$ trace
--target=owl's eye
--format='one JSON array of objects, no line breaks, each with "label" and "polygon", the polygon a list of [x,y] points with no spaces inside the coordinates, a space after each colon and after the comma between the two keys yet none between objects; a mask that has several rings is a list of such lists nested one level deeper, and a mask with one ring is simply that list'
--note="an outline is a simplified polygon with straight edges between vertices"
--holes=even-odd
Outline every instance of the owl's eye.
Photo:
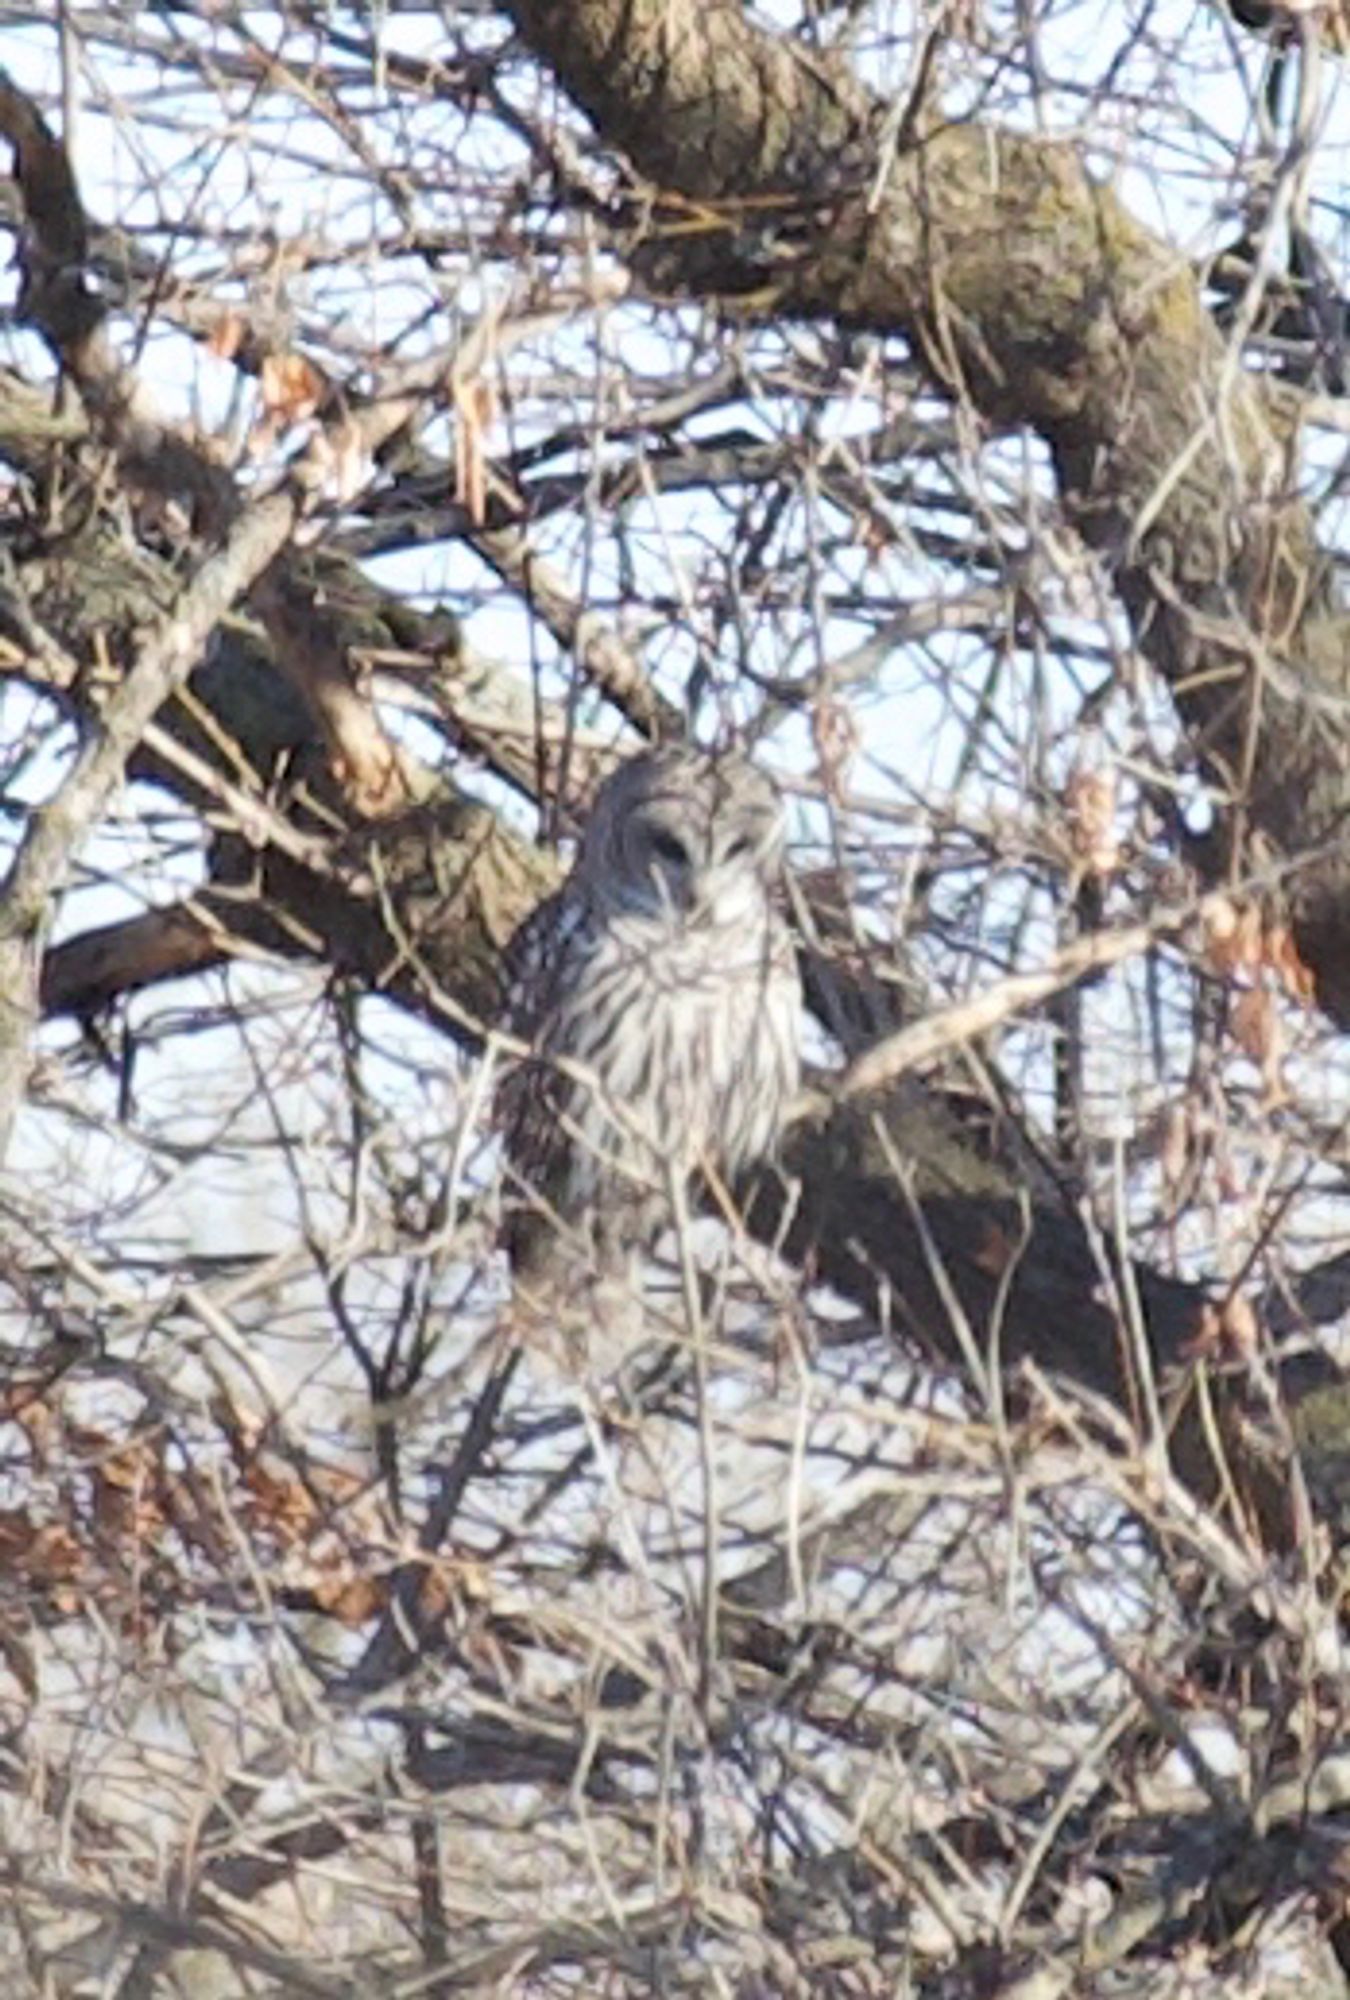
[{"label": "owl's eye", "polygon": [[725,850],[725,858],[729,860],[738,860],[746,857],[752,852],[753,844],[751,837],[746,833],[737,837]]},{"label": "owl's eye", "polygon": [[683,869],[689,865],[689,854],[683,842],[675,834],[664,828],[656,827],[651,830],[648,837],[650,848],[654,856],[674,867]]}]

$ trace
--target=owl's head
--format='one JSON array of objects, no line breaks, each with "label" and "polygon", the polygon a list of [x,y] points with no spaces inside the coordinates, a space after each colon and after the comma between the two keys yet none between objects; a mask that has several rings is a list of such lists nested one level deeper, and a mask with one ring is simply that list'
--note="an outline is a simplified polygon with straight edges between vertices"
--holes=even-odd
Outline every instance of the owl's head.
[{"label": "owl's head", "polygon": [[590,891],[615,910],[730,928],[762,917],[767,893],[783,866],[784,828],[781,802],[773,783],[736,753],[717,755],[683,747],[652,751],[628,760],[598,790],[583,839],[581,861]]}]

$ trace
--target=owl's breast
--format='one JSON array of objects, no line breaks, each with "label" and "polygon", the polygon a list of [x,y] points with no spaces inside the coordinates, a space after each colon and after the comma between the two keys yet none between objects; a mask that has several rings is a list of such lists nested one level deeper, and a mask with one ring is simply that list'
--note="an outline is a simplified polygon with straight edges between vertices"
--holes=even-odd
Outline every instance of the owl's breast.
[{"label": "owl's breast", "polygon": [[708,1158],[729,1174],[770,1149],[798,1081],[797,1041],[800,998],[794,959],[786,929],[776,920],[734,927],[615,924],[606,941],[613,1000],[606,1033],[595,1038],[589,1056],[606,1095],[629,1123],[632,1144],[688,1167]]}]

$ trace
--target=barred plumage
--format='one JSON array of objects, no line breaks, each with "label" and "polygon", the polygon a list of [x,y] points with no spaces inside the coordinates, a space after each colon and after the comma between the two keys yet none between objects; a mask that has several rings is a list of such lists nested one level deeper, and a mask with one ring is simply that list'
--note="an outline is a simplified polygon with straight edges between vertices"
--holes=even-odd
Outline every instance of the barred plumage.
[{"label": "barred plumage", "polygon": [[512,944],[506,1026],[538,1052],[507,1070],[496,1097],[509,1178],[506,1238],[519,1290],[571,1283],[580,1266],[611,1273],[671,1220],[671,1174],[684,1184],[702,1166],[730,1181],[772,1150],[798,1083],[799,986],[790,934],[772,899],[784,852],[782,814],[777,792],[744,758],[680,748],[640,754],[611,776],[598,791],[573,870],[562,890],[527,921]]}]

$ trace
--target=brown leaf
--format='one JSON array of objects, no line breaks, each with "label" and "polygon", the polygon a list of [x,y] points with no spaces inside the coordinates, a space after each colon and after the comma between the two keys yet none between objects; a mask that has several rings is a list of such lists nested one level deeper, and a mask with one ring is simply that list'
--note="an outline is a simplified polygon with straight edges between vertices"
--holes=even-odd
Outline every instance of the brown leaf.
[{"label": "brown leaf", "polygon": [[304,1542],[321,1526],[315,1502],[298,1477],[285,1468],[274,1470],[256,1458],[244,1470],[244,1480],[256,1504],[255,1511],[286,1542]]},{"label": "brown leaf", "polygon": [[1215,899],[1210,905],[1205,922],[1205,954],[1213,970],[1218,974],[1227,975],[1239,970],[1254,971],[1260,967],[1264,960],[1263,927],[1259,909],[1253,904],[1238,905],[1227,899]]},{"label": "brown leaf", "polygon": [[1268,927],[1265,942],[1266,962],[1279,979],[1283,989],[1293,998],[1309,1008],[1315,1004],[1316,990],[1314,974],[1302,959],[1289,926],[1275,922]]},{"label": "brown leaf", "polygon": [[1172,1192],[1182,1185],[1191,1156],[1192,1124],[1189,1108],[1184,1104],[1170,1106],[1165,1115],[1159,1158],[1164,1185]]},{"label": "brown leaf", "polygon": [[[37,1529],[26,1552],[22,1566],[26,1574],[50,1589],[69,1584],[87,1572],[87,1552],[63,1523],[51,1522]],[[66,1609],[79,1609],[79,1596],[62,1591],[58,1599]]]},{"label": "brown leaf", "polygon": [[1015,1255],[1015,1247],[1008,1235],[997,1222],[985,1221],[980,1244],[976,1250],[974,1260],[978,1267],[991,1276],[1000,1277],[1009,1267]]},{"label": "brown leaf", "polygon": [[1263,1083],[1263,1102],[1269,1110],[1286,1101],[1282,1070],[1284,1041],[1282,1024],[1274,995],[1265,986],[1244,990],[1235,1000],[1229,1021],[1234,1039],[1245,1054],[1260,1067]]},{"label": "brown leaf", "polygon": [[1103,878],[1113,875],[1120,866],[1120,847],[1116,836],[1117,780],[1114,769],[1106,767],[1098,769],[1080,768],[1072,774],[1065,789],[1064,799],[1073,850],[1090,874]]},{"label": "brown leaf", "polygon": [[265,356],[259,372],[260,397],[263,410],[274,426],[284,427],[307,420],[315,415],[327,389],[326,379],[318,368],[300,353],[292,352]]},{"label": "brown leaf", "polygon": [[371,475],[372,465],[361,428],[349,415],[332,427],[328,441],[331,450],[334,497],[339,504],[349,504],[363,488]]},{"label": "brown leaf", "polygon": [[869,568],[874,568],[884,553],[895,545],[898,538],[895,532],[880,514],[868,511],[857,526],[857,538],[866,558]]},{"label": "brown leaf", "polygon": [[44,1470],[49,1461],[50,1443],[58,1421],[56,1414],[42,1393],[28,1384],[16,1384],[6,1391],[0,1403],[0,1417],[7,1418],[18,1426],[27,1438],[32,1452],[34,1469]]},{"label": "brown leaf", "polygon": [[851,765],[860,745],[860,736],[854,715],[848,704],[836,698],[822,696],[812,705],[810,718],[813,742],[822,779],[828,793],[835,794],[846,781]]},{"label": "brown leaf", "polygon": [[210,352],[227,361],[231,361],[240,350],[247,330],[246,324],[241,315],[227,310],[218,319],[206,343]]},{"label": "brown leaf", "polygon": [[364,1624],[384,1610],[388,1600],[388,1580],[384,1577],[357,1576],[338,1579],[321,1579],[308,1585],[316,1607],[350,1626]]},{"label": "brown leaf", "polygon": [[1214,1358],[1247,1362],[1255,1356],[1259,1347],[1259,1325],[1254,1308],[1244,1295],[1234,1293],[1217,1305],[1209,1301],[1201,1308],[1197,1332],[1180,1350],[1186,1358]]},{"label": "brown leaf", "polygon": [[168,1526],[157,1499],[158,1468],[141,1454],[139,1466],[133,1453],[125,1452],[94,1469],[93,1478],[93,1520],[106,1537],[130,1536],[142,1543],[159,1540]]},{"label": "brown leaf", "polygon": [[1249,1359],[1254,1357],[1259,1348],[1259,1326],[1254,1307],[1244,1294],[1234,1293],[1223,1304],[1219,1316],[1226,1349],[1234,1358]]},{"label": "brown leaf", "polygon": [[453,386],[453,401],[456,414],[455,437],[455,498],[463,505],[476,526],[484,525],[486,513],[487,434],[497,415],[496,397],[490,382],[478,375],[465,379],[457,379]]},{"label": "brown leaf", "polygon": [[0,1569],[7,1571],[20,1567],[22,1558],[31,1547],[36,1533],[35,1526],[27,1510],[20,1508],[12,1509],[0,1508]]}]

